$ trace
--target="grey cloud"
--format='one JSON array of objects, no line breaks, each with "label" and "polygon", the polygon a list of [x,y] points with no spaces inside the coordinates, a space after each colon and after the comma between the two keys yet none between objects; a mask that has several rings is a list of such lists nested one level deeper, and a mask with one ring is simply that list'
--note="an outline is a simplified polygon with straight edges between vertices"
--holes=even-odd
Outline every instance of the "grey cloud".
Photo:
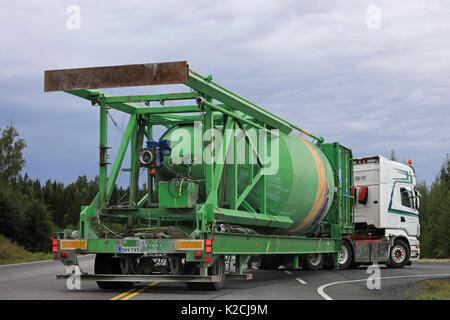
[{"label": "grey cloud", "polygon": [[[82,172],[92,176],[96,174],[98,125],[97,112],[89,103],[63,93],[43,93],[43,70],[76,67],[179,60],[188,60],[193,70],[213,75],[215,80],[273,112],[330,141],[339,141],[352,148],[356,156],[379,154],[387,156],[393,148],[400,158],[414,157],[419,177],[431,182],[450,146],[449,116],[450,44],[448,40],[450,3],[441,1],[376,1],[381,10],[381,30],[370,30],[366,28],[367,8],[373,1],[333,1],[328,3],[309,1],[167,1],[41,1],[2,2],[3,25],[9,27],[0,29],[3,44],[0,52],[2,71],[0,75],[1,127],[13,120],[28,143],[26,170],[34,177],[59,179],[69,182]],[[81,7],[81,30],[66,29],[66,7],[75,3]],[[117,94],[182,91],[186,89],[161,87],[142,88],[106,90]],[[121,135],[111,126],[110,142],[115,153]],[[122,124],[122,115],[113,114],[117,121]]]}]

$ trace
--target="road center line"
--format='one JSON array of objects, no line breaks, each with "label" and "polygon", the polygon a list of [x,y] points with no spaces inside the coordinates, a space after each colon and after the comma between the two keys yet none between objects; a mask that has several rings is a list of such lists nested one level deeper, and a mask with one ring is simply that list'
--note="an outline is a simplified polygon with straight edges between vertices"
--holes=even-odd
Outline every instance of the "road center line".
[{"label": "road center line", "polygon": [[[321,286],[317,289],[317,293],[321,296],[326,300],[333,300],[333,298],[332,298],[324,292],[325,288],[330,286],[339,284],[350,283],[366,281],[369,279],[367,278],[363,279],[354,280],[340,281],[326,284]],[[429,274],[427,275],[417,275],[401,276],[383,277],[375,278],[371,278],[371,280],[380,279],[378,280],[389,279],[405,278],[424,277],[433,277],[450,276],[450,274]]]},{"label": "road center line", "polygon": [[299,278],[296,278],[296,280],[302,284],[306,284],[308,283]]},{"label": "road center line", "polygon": [[115,300],[119,299],[128,294],[136,290],[136,288],[132,288],[134,289],[129,290],[114,297],[109,300]]},{"label": "road center line", "polygon": [[150,284],[133,293],[132,293],[129,295],[121,299],[122,300],[128,300],[132,298],[149,288],[159,283],[160,282],[154,282]]}]

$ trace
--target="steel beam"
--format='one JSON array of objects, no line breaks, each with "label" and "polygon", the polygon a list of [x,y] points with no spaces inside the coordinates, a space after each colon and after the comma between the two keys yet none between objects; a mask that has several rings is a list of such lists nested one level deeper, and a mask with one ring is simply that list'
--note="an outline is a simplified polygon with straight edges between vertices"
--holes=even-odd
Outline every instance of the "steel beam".
[{"label": "steel beam", "polygon": [[[138,110],[138,114],[154,114],[183,113],[202,112],[201,108],[197,105],[193,105],[191,106],[177,106],[157,107],[143,108]],[[113,103],[112,106],[113,106],[117,103]]]},{"label": "steel beam", "polygon": [[228,90],[210,81],[194,72],[189,72],[188,80],[186,85],[197,91],[222,102],[234,110],[238,110],[269,126],[269,127],[278,129],[288,135],[292,130],[292,126],[285,121],[275,116],[269,112],[249,102]]},{"label": "steel beam", "polygon": [[335,253],[340,251],[341,238],[308,238],[300,237],[272,236],[245,234],[215,233],[215,239],[213,243],[212,253],[217,255],[220,254],[295,254],[320,253]]},{"label": "steel beam", "polygon": [[[258,109],[264,112],[268,112],[266,110],[260,107],[254,103],[242,97],[222,86],[212,81],[212,77],[205,77],[194,71],[193,70],[189,70],[190,73],[197,76],[201,78],[207,82],[236,97]],[[277,115],[275,114],[271,114],[270,112],[270,115],[287,124],[293,128],[307,135],[321,143],[325,142],[323,137],[318,137],[303,129],[283,119]]]},{"label": "steel beam", "polygon": [[225,108],[226,106],[221,107],[218,105],[212,103],[202,98],[198,98],[197,100],[197,104],[205,106],[217,111],[230,117],[232,117],[239,121],[243,122],[249,125],[258,129],[263,130],[275,136],[277,135],[266,129],[262,126],[255,123],[247,119],[243,116],[241,116],[234,112],[230,111]]},{"label": "steel beam", "polygon": [[231,133],[227,130],[231,130],[234,124],[234,120],[230,117],[225,124],[224,133],[221,146],[219,146],[217,151],[217,155],[214,155],[216,160],[216,164],[213,171],[212,175],[213,181],[212,185],[207,197],[206,203],[210,203],[217,207],[218,198],[217,194],[222,177],[223,171],[226,161],[228,150],[233,133]]},{"label": "steel beam", "polygon": [[[90,274],[84,274],[80,275],[80,280],[94,281],[117,282],[134,282],[138,283],[159,282],[216,282],[220,281],[219,276],[186,275],[127,275],[105,274],[98,274],[94,275]],[[58,280],[63,280],[67,279],[72,275],[68,274],[61,275],[57,275],[56,278]]]},{"label": "steel beam", "polygon": [[[90,102],[92,103],[93,96],[103,96],[104,98],[113,97],[112,95],[97,90],[93,90],[83,89],[81,90],[69,90],[64,92],[92,101]],[[146,109],[144,107],[138,104],[128,103],[113,103],[108,106],[112,108],[125,113],[132,114],[139,110],[144,109]]]},{"label": "steel beam", "polygon": [[239,210],[235,210],[223,208],[214,208],[214,219],[221,222],[233,224],[240,224],[254,226],[259,226],[279,228],[285,228],[290,226],[293,222],[289,217],[283,216],[276,216],[265,214],[261,214],[254,212]]},{"label": "steel beam", "polygon": [[56,70],[46,70],[44,76],[44,92],[55,91],[106,88],[135,86],[174,84],[182,84],[186,82],[188,77],[188,66],[186,61],[180,61],[178,62],[170,62],[112,66],[83,68]]},{"label": "steel beam", "polygon": [[186,93],[171,93],[167,94],[145,95],[141,95],[119,96],[109,97],[105,98],[105,104],[112,103],[132,103],[145,102],[145,103],[153,101],[160,101],[158,102],[169,100],[182,100],[195,99],[200,95],[196,92],[190,92]]},{"label": "steel beam", "polygon": [[107,175],[108,153],[107,151],[109,147],[107,146],[108,130],[108,109],[103,103],[100,107],[100,121],[99,126],[100,130],[99,134],[100,138],[99,153],[99,187],[98,208],[101,208],[107,200],[107,196],[106,192],[107,188]]}]

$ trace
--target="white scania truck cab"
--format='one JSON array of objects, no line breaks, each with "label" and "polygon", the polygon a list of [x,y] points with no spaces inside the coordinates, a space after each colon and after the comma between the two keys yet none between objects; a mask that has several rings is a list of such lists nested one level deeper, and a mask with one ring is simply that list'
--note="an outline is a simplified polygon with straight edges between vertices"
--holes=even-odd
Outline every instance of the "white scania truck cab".
[{"label": "white scania truck cab", "polygon": [[410,165],[403,164],[380,156],[354,159],[355,211],[355,234],[348,236],[353,246],[353,264],[370,263],[384,263],[391,267],[402,267],[414,260],[418,260],[420,255],[420,248],[418,238],[420,234],[419,213],[419,201],[420,195],[417,190],[414,168]]}]

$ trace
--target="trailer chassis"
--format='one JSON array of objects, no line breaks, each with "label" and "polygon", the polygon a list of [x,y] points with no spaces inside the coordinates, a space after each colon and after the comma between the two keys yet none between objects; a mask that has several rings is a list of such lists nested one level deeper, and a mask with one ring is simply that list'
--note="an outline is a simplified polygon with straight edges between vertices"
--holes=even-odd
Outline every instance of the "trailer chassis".
[{"label": "trailer chassis", "polygon": [[[294,269],[299,267],[299,257],[304,254],[319,253],[334,253],[334,266],[338,266],[337,253],[341,250],[342,236],[342,218],[337,217],[329,227],[329,232],[323,237],[308,237],[250,234],[216,233],[213,226],[218,223],[280,228],[293,224],[289,217],[268,214],[266,206],[266,162],[259,146],[254,144],[246,133],[249,128],[262,130],[276,137],[278,132],[289,133],[294,130],[309,137],[317,144],[322,144],[324,140],[284,120],[212,81],[212,76],[205,77],[190,69],[185,61],[176,62],[107,67],[45,71],[45,91],[63,91],[90,101],[92,105],[98,107],[100,119],[99,144],[99,191],[90,205],[81,207],[79,230],[53,234],[53,249],[55,258],[68,265],[77,264],[77,254],[110,254],[118,258],[126,259],[134,255],[149,256],[162,254],[182,257],[185,262],[196,262],[199,266],[199,274],[188,277],[184,275],[134,275],[133,282],[149,281],[156,277],[186,282],[193,281],[218,281],[214,276],[208,277],[208,270],[220,256],[235,256],[235,274],[247,279],[242,270],[245,263],[251,255],[292,255]],[[201,120],[204,131],[213,129],[218,123],[224,127],[224,134],[221,146],[216,149],[210,148],[210,156],[222,160],[212,164],[205,164],[206,200],[193,209],[164,209],[158,208],[153,195],[155,178],[151,170],[147,171],[148,193],[141,199],[137,198],[139,175],[139,150],[145,138],[153,140],[153,126],[162,125],[168,128]],[[107,228],[105,223],[118,223],[127,225],[129,229],[144,228],[150,224],[160,226],[187,222],[194,221],[192,232],[184,239],[143,238],[135,235],[122,236]],[[226,164],[225,158],[230,148],[235,148],[237,136],[227,135],[227,129],[238,129],[244,132],[247,150],[256,153],[258,167],[250,169],[249,181],[243,192],[238,193],[238,177],[237,162]],[[119,96],[113,96],[98,90],[98,88],[161,84],[185,84],[192,91],[183,93]],[[109,171],[108,123],[109,109],[113,109],[129,114],[129,120],[114,161]],[[125,208],[111,206],[109,201],[129,145],[131,152],[129,207]],[[107,281],[131,281],[132,275],[107,274],[103,275],[82,275],[85,279]],[[224,169],[226,165],[230,166],[231,175],[227,177],[230,199],[229,208],[221,207],[220,195],[224,187]],[[255,209],[246,200],[247,195],[257,186],[260,192],[259,206]],[[182,106],[165,106],[165,102],[195,100],[194,104]],[[160,106],[149,106],[158,101]]]}]

